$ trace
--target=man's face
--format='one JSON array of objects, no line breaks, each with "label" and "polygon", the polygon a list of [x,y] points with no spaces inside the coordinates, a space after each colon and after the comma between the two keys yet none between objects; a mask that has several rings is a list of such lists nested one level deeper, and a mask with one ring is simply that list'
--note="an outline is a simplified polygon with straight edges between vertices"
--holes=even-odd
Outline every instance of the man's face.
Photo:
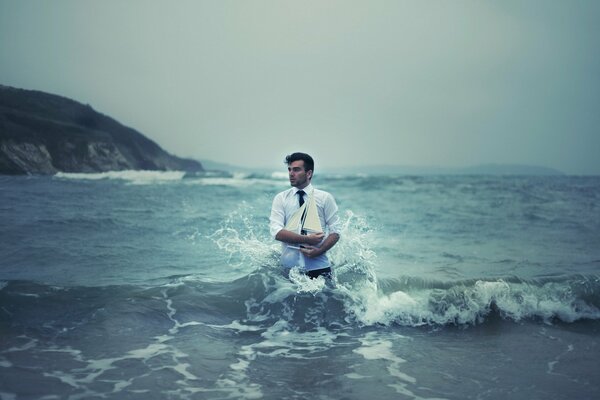
[{"label": "man's face", "polygon": [[290,163],[288,166],[289,177],[291,186],[301,189],[305,188],[310,182],[312,175],[312,171],[306,171],[304,165],[304,160],[298,160]]}]

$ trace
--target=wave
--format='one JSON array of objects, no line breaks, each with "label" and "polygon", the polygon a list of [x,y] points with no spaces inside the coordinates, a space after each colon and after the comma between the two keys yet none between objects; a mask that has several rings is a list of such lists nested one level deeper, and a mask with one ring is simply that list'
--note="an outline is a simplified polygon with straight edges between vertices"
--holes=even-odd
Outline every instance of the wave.
[{"label": "wave", "polygon": [[[255,224],[246,217],[252,213],[243,209],[230,215],[223,227],[211,237],[221,250],[229,254],[229,265],[241,273],[240,279],[248,279],[247,287],[237,287],[240,302],[252,300],[252,314],[243,318],[258,320],[313,312],[314,300],[326,294],[329,309],[326,315],[334,320],[323,320],[322,323],[346,323],[350,321],[365,326],[384,325],[419,326],[476,325],[495,317],[513,321],[536,320],[551,323],[556,320],[566,322],[600,319],[600,278],[595,275],[580,275],[528,280],[515,277],[473,279],[460,281],[428,281],[416,276],[408,276],[380,281],[377,276],[377,255],[369,247],[369,227],[365,220],[349,212],[343,217],[342,240],[331,252],[331,259],[334,264],[334,285],[328,285],[324,279],[311,280],[294,269],[284,277],[278,264],[278,246],[266,245],[272,241],[257,234],[253,228]],[[307,309],[298,308],[304,301]]]},{"label": "wave", "polygon": [[269,174],[233,173],[218,171],[210,171],[191,173],[183,171],[130,170],[123,171],[110,171],[98,173],[72,173],[60,172],[54,175],[54,178],[66,180],[88,180],[92,181],[105,180],[116,180],[125,181],[134,184],[150,184],[170,182],[183,182],[190,185],[223,186],[249,186],[258,183],[265,183],[267,184],[276,182],[280,183],[280,179],[273,178]]},{"label": "wave", "polygon": [[[533,320],[548,323],[559,321],[570,323],[581,320],[600,320],[600,278],[595,274],[561,276],[528,280],[512,276],[491,279],[482,275],[481,279],[431,281],[414,275],[382,280],[377,276],[378,260],[370,245],[371,229],[365,219],[350,212],[342,215],[342,240],[329,252],[335,269],[333,285],[322,279],[311,280],[294,269],[284,276],[279,265],[280,246],[269,237],[267,230],[260,228],[264,223],[262,214],[254,212],[250,204],[243,203],[222,222],[222,226],[209,236],[218,249],[225,265],[219,266],[220,272],[207,278],[206,274],[177,276],[149,282],[147,286],[116,286],[102,292],[102,288],[80,289],[53,289],[30,284],[0,283],[0,303],[9,307],[17,298],[28,303],[31,294],[47,299],[56,299],[56,310],[63,303],[88,304],[78,300],[85,291],[102,298],[124,301],[134,292],[141,298],[151,299],[166,291],[179,311],[185,305],[194,305],[189,311],[189,321],[210,314],[210,320],[230,324],[234,321],[252,326],[261,326],[283,320],[295,327],[322,326],[334,324],[347,327],[388,325],[411,326],[465,326],[481,324],[495,318],[513,321]],[[33,303],[29,305],[33,311],[39,302]],[[114,220],[106,220],[105,224],[113,224]],[[85,221],[76,221],[87,228]],[[65,295],[53,297],[59,292]],[[145,313],[143,306],[138,312]]]},{"label": "wave", "polygon": [[[600,320],[599,298],[600,300],[600,285],[597,277],[576,277],[542,284],[538,282],[512,282],[503,279],[470,281],[445,284],[449,288],[428,289],[408,287],[404,290],[397,290],[386,293],[380,290],[365,291],[349,295],[352,299],[351,311],[359,320],[367,325],[380,324],[399,324],[405,326],[438,325],[476,325],[496,316],[517,322],[524,320],[539,320],[549,324],[556,320],[569,323],[581,320]],[[583,286],[593,287],[591,296],[584,291],[577,290]]]},{"label": "wave", "polygon": [[186,175],[185,183],[189,185],[210,186],[244,187],[250,187],[255,185],[279,187],[284,187],[287,182],[287,174],[283,177],[276,173],[268,174],[240,172],[229,173],[229,172],[211,171],[207,172],[197,173],[193,175]]},{"label": "wave", "polygon": [[165,182],[179,181],[183,179],[186,174],[184,171],[165,171],[143,170],[126,170],[122,171],[111,171],[99,173],[70,173],[60,172],[54,175],[55,178],[60,179],[85,180],[120,180],[127,181],[133,184],[149,184]]},{"label": "wave", "polygon": [[[555,322],[571,323],[582,320],[600,320],[600,284],[597,277],[584,277],[566,278],[562,281],[542,284],[531,282],[512,283],[502,279],[455,283],[447,289],[433,289],[409,288],[385,293],[378,287],[363,280],[347,280],[340,284],[346,277],[338,273],[332,285],[321,278],[312,280],[292,270],[288,280],[268,277],[272,271],[248,279],[246,287],[238,293],[247,293],[238,301],[245,301],[248,307],[248,314],[243,318],[255,322],[269,320],[275,321],[283,319],[305,329],[308,325],[325,326],[336,324],[355,326],[388,326],[397,325],[406,327],[437,326],[476,326],[500,318],[507,321],[519,322],[527,320],[551,324]],[[580,291],[582,285],[587,285],[587,292]],[[315,322],[314,316],[320,316]]]},{"label": "wave", "polygon": [[[45,308],[61,310],[68,305],[70,315],[93,314],[97,308],[112,313],[131,298],[141,300],[140,307],[129,311],[147,315],[143,318],[161,318],[165,310],[147,306],[166,292],[172,307],[177,309],[181,323],[214,323],[239,325],[240,331],[268,327],[282,320],[294,329],[305,331],[331,326],[361,327],[393,326],[414,327],[475,326],[499,319],[516,322],[570,323],[586,320],[600,320],[600,280],[596,277],[566,277],[559,281],[541,283],[532,281],[512,282],[504,279],[457,282],[445,288],[428,288],[405,286],[403,290],[385,291],[364,281],[357,280],[347,281],[343,273],[338,273],[333,283],[329,283],[322,278],[312,280],[294,270],[287,277],[270,267],[263,268],[229,282],[206,282],[202,277],[190,275],[169,278],[158,286],[60,287],[25,281],[7,281],[0,283],[0,298],[4,308],[12,313],[21,312],[25,315],[40,312],[57,319],[52,311],[39,309],[41,303]],[[396,280],[381,285],[387,287],[397,285]]]}]

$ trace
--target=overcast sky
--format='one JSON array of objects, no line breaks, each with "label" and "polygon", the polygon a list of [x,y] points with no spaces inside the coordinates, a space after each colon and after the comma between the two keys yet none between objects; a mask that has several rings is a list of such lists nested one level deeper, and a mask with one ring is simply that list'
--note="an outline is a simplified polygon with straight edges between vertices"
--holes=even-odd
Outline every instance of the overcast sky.
[{"label": "overcast sky", "polygon": [[486,163],[514,163],[552,167],[572,174],[600,174],[600,1],[527,0],[513,1],[312,1],[81,1],[16,1],[0,0],[0,84],[55,93],[83,102],[150,137],[169,152],[182,156],[257,167],[281,167],[284,155],[297,150],[312,153],[322,168],[350,165],[384,164],[457,167]]}]

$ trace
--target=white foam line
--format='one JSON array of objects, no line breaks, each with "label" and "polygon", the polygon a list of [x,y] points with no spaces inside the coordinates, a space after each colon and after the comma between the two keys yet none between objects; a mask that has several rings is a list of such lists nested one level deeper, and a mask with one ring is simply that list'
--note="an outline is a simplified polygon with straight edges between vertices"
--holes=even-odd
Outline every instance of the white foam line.
[{"label": "white foam line", "polygon": [[9,368],[13,367],[13,364],[9,361],[3,358],[1,359],[0,360],[0,367],[5,368]]},{"label": "white foam line", "polygon": [[134,184],[145,184],[169,182],[182,180],[185,175],[185,171],[165,171],[143,170],[125,170],[123,171],[111,171],[99,173],[69,173],[59,172],[53,176],[59,179],[88,180],[101,180],[105,179],[110,180],[121,180],[128,181]]},{"label": "white foam line", "polygon": [[[200,382],[201,378],[190,372],[192,365],[182,361],[190,356],[167,343],[175,337],[171,334],[164,334],[155,337],[153,342],[143,347],[133,349],[128,351],[121,356],[96,359],[86,359],[81,351],[70,347],[60,348],[56,346],[39,350],[43,352],[68,354],[75,362],[83,364],[80,368],[65,371],[55,370],[43,372],[43,376],[54,378],[65,384],[83,392],[70,397],[74,400],[89,397],[103,397],[108,393],[100,393],[90,389],[91,384],[100,381],[112,384],[112,394],[122,393],[132,385],[134,379],[150,375],[148,373],[126,380],[120,380],[102,379],[102,375],[111,370],[118,369],[117,363],[124,360],[138,360],[146,365],[150,371],[169,369],[174,371],[182,377],[177,381],[179,388],[177,392],[182,395],[199,392],[222,391],[218,389],[207,389],[194,386],[194,382]],[[173,327],[169,329],[169,333],[177,333],[180,328],[203,324],[194,321],[181,323],[175,318],[177,311],[173,304],[172,300],[168,298],[165,289],[163,293],[167,309],[167,314],[173,323]],[[10,347],[1,353],[26,351],[36,347],[38,342],[25,336],[20,337],[29,340],[22,345]],[[161,365],[156,368],[147,363],[152,359],[164,357],[166,355],[172,359],[174,365]],[[263,396],[258,387],[249,384],[244,392],[244,397],[251,398],[257,398]],[[12,363],[0,357],[0,367],[12,367]],[[240,370],[245,367],[240,363]],[[3,398],[8,397],[8,392]],[[232,390],[226,390],[231,394]]]},{"label": "white foam line", "polygon": [[[168,335],[159,335],[154,338],[155,342],[141,348],[130,350],[121,357],[85,360],[82,355],[81,351],[70,348],[52,348],[43,351],[50,352],[60,352],[70,354],[74,360],[87,364],[84,368],[79,369],[73,374],[69,374],[59,371],[44,372],[44,376],[53,377],[70,386],[87,391],[84,395],[99,395],[88,390],[87,385],[92,383],[107,371],[117,368],[114,363],[122,360],[131,359],[139,360],[145,364],[151,359],[168,353],[176,364],[174,365],[160,367],[159,369],[170,369],[181,375],[183,380],[177,382],[186,386],[188,381],[197,381],[201,379],[190,372],[190,364],[178,361],[189,356],[188,355],[167,344],[174,336]],[[166,303],[169,317],[175,325],[168,332],[175,333],[182,327],[200,324],[195,322],[179,323],[174,317],[177,311],[173,306],[171,299],[166,298]],[[132,380],[124,381],[105,381],[114,383],[112,393],[118,393],[131,385]],[[16,350],[20,350],[36,345],[31,342]],[[188,387],[183,389],[187,391],[198,389],[196,388]],[[162,294],[166,297],[166,292]]]},{"label": "white foam line", "polygon": [[37,342],[39,342],[35,339],[32,339],[28,337],[24,336],[19,336],[19,338],[24,338],[29,340],[28,342],[21,346],[20,347],[14,346],[3,351],[3,353],[25,351],[29,350],[37,346]]},{"label": "white foam line", "polygon": [[349,379],[355,380],[359,380],[368,378],[371,376],[367,376],[356,373],[352,372],[354,373],[348,373],[343,376],[347,377]]},{"label": "white foam line", "polygon": [[179,363],[178,365],[167,367],[177,372],[181,375],[186,379],[191,380],[197,380],[201,379],[187,370],[192,366],[188,363]]},{"label": "white foam line", "polygon": [[39,294],[29,293],[17,293],[17,295],[25,297],[29,297],[38,298],[41,296]]},{"label": "white foam line", "polygon": [[[96,379],[109,370],[118,368],[113,364],[119,361],[130,359],[134,359],[139,360],[145,363],[149,360],[164,354],[171,354],[172,358],[178,364],[171,366],[165,366],[160,368],[171,369],[177,372],[186,380],[200,380],[200,378],[189,372],[190,364],[178,362],[179,359],[187,357],[187,355],[170,346],[164,344],[165,336],[159,336],[156,343],[152,343],[145,347],[128,351],[124,356],[111,358],[86,360],[82,356],[81,351],[68,348],[58,349],[58,348],[43,350],[47,352],[59,352],[71,354],[74,360],[88,364],[83,368],[77,369],[75,374],[66,374],[60,371],[55,371],[45,372],[44,376],[55,378],[68,385],[74,388],[86,390],[86,394],[95,394],[86,389],[87,385],[96,381]],[[131,379],[127,381],[112,381],[108,380],[105,382],[114,382],[113,393],[118,393],[131,385],[132,381]],[[186,384],[185,380],[180,382]]]},{"label": "white foam line", "polygon": [[555,372],[554,370],[556,365],[558,365],[561,359],[567,354],[573,351],[575,347],[571,344],[567,344],[567,349],[558,355],[557,355],[553,361],[548,362],[547,374],[554,375],[567,376],[567,375]]},{"label": "white foam line", "polygon": [[253,347],[256,345],[248,345],[246,346],[242,346],[238,354],[240,357],[233,363],[229,367],[231,372],[225,376],[220,378],[216,383],[219,387],[230,392],[229,397],[235,397],[247,399],[258,399],[264,397],[261,385],[256,383],[251,382],[247,372],[249,369],[251,361],[255,360],[257,354]]},{"label": "white foam line", "polygon": [[17,399],[17,395],[13,393],[5,392],[0,392],[0,399],[5,400],[15,400]]},{"label": "white foam line", "polygon": [[134,350],[130,350],[125,358],[141,359],[145,361],[158,355],[162,354],[170,347],[162,343],[154,343],[149,345],[145,348],[136,349]]},{"label": "white foam line", "polygon": [[281,186],[281,182],[265,179],[238,177],[235,176],[230,178],[225,177],[206,177],[195,179],[186,179],[184,183],[187,185],[214,186],[241,187],[245,187],[259,185]]},{"label": "white foam line", "polygon": [[235,320],[230,323],[231,324],[223,325],[206,324],[206,326],[217,329],[229,329],[234,330],[240,332],[254,332],[259,331],[265,329],[257,326],[245,325],[241,323],[237,320]]},{"label": "white foam line", "polygon": [[[400,365],[407,361],[394,354],[392,349],[393,345],[392,341],[382,338],[379,333],[371,332],[359,339],[362,346],[352,351],[361,355],[367,360],[381,360],[389,362],[387,369],[390,376],[399,379],[397,383],[387,384],[398,393],[411,398],[420,400],[424,399],[411,391],[407,386],[417,384],[417,379],[405,373],[400,370]],[[357,374],[353,374],[347,378],[354,379],[360,379],[364,376]],[[406,338],[403,336],[397,335],[397,337]]]},{"label": "white foam line", "polygon": [[125,388],[129,387],[133,382],[133,378],[130,379],[126,381],[115,381],[114,384],[113,389],[113,393],[118,393],[122,392]]},{"label": "white foam line", "polygon": [[[200,322],[192,321],[184,323],[180,323],[175,317],[177,310],[173,307],[173,303],[171,299],[167,297],[166,291],[163,291],[163,296],[165,299],[166,305],[168,310],[167,315],[173,323],[173,327],[169,329],[169,334],[174,335],[178,333],[180,328],[189,327],[187,326],[205,325]],[[166,339],[162,341],[169,340]]]}]

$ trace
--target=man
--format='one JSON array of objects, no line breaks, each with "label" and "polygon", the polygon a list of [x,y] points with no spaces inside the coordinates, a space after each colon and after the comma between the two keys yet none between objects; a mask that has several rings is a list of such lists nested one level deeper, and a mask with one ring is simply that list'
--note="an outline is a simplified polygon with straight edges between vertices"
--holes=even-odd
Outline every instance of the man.
[{"label": "man", "polygon": [[[327,192],[313,188],[311,182],[314,171],[314,161],[310,155],[303,153],[294,153],[286,157],[285,162],[288,166],[289,177],[291,188],[276,195],[273,201],[270,218],[270,232],[274,239],[282,242],[282,249],[281,262],[285,268],[300,267],[311,279],[322,275],[326,277],[331,277],[331,265],[325,253],[338,242],[340,235],[340,225],[337,205],[332,195]],[[304,202],[309,200],[309,196],[314,196],[320,222],[324,232],[302,234],[285,229],[286,224],[292,216]]]}]

